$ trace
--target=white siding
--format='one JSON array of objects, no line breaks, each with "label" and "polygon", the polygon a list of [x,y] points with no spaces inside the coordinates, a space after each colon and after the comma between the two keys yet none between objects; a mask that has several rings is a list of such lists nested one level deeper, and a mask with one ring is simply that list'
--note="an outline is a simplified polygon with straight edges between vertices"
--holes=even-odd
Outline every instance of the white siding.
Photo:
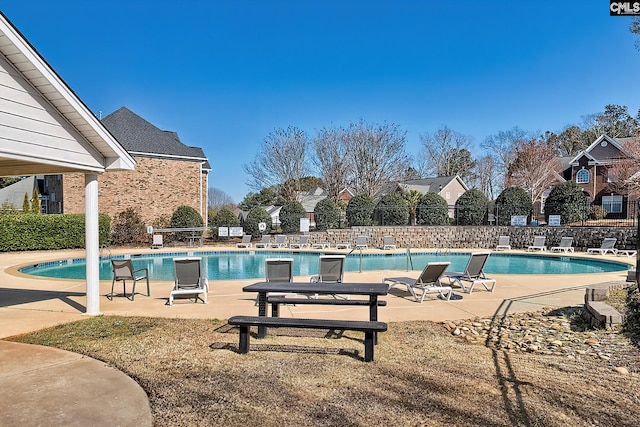
[{"label": "white siding", "polygon": [[2,56],[0,56],[0,152],[7,157],[27,157],[36,162],[53,163],[83,169],[101,171],[104,167],[102,157],[65,119],[56,109],[52,106]]}]

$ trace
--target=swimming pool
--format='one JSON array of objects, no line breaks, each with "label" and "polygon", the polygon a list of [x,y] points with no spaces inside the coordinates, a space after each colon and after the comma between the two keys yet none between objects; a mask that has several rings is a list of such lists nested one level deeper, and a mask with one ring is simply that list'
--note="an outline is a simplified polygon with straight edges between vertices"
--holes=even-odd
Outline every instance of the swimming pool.
[{"label": "swimming pool", "polygon": [[[158,253],[122,256],[113,256],[114,259],[131,258],[135,269],[148,267],[151,280],[173,281],[173,257],[190,256],[198,256],[203,258],[203,266],[209,280],[223,280],[261,278],[265,278],[264,263],[265,258],[285,257],[294,259],[294,276],[305,276],[317,274],[319,253],[276,251],[205,251],[199,252]],[[491,253],[484,270],[488,274],[575,274],[611,272],[628,270],[630,266],[621,262],[564,256],[521,254]],[[345,270],[355,272],[362,270],[406,270],[408,263],[406,253],[382,253],[378,254],[353,254],[347,257]],[[85,279],[86,266],[84,257],[43,263],[20,268],[21,273],[42,277],[78,279]],[[433,252],[418,252],[411,254],[409,269],[421,271],[428,262],[452,262],[449,271],[463,271],[471,253],[438,254]],[[112,280],[110,257],[100,259],[100,280]]]}]

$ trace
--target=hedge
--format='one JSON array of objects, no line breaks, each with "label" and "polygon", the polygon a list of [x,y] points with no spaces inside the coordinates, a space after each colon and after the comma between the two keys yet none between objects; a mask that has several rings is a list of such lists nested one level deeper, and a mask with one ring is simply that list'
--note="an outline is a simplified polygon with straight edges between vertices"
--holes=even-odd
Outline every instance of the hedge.
[{"label": "hedge", "polygon": [[[85,248],[85,216],[80,214],[51,214],[47,215],[29,214],[19,214],[15,215],[0,215],[0,252],[40,250],[51,250]],[[105,214],[99,214],[99,245],[110,244],[110,217]]]}]

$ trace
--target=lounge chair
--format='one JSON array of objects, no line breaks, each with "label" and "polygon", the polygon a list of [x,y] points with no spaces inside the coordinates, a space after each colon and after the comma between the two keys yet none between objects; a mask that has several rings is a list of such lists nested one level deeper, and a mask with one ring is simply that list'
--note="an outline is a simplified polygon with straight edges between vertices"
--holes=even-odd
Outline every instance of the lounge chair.
[{"label": "lounge chair", "polygon": [[294,243],[290,243],[289,246],[291,248],[297,248],[299,249],[305,247],[309,247],[309,242],[308,244],[309,236],[307,235],[301,235],[299,238],[298,242]]},{"label": "lounge chair", "polygon": [[[310,279],[310,282],[321,283],[342,283],[344,275],[344,271],[346,260],[346,255],[319,255],[319,271],[317,275],[313,275]],[[318,294],[315,294],[315,298],[317,298]],[[348,299],[348,296],[344,298]]]},{"label": "lounge chair", "polygon": [[236,247],[239,248],[247,248],[251,247],[252,243],[251,242],[252,235],[248,234],[246,234],[242,236],[242,241],[236,244]]},{"label": "lounge chair", "polygon": [[356,240],[355,248],[358,249],[364,249],[368,248],[368,237],[364,236],[358,236]]},{"label": "lounge chair", "polygon": [[171,291],[167,304],[172,306],[175,297],[188,298],[193,298],[195,303],[199,298],[206,304],[208,301],[207,297],[208,289],[208,282],[202,271],[202,261],[201,257],[183,257],[173,259],[174,267],[174,285]]},{"label": "lounge chair", "polygon": [[[487,291],[493,292],[496,285],[496,279],[491,279],[486,277],[483,270],[485,264],[491,252],[476,252],[471,254],[471,256],[463,273],[452,272],[445,272],[444,276],[449,278],[450,284],[457,283],[465,293],[472,293],[473,289],[476,284],[482,284]],[[469,283],[469,285],[465,286],[465,282]]]},{"label": "lounge chair", "polygon": [[315,242],[317,243],[313,243],[311,247],[315,249],[321,249],[330,248],[331,246],[329,242]]},{"label": "lounge chair", "polygon": [[152,240],[153,238],[152,242],[151,249],[162,249],[163,247],[163,235],[161,234],[154,234]]},{"label": "lounge chair", "polygon": [[[440,284],[443,275],[450,264],[449,262],[433,262],[427,264],[418,278],[414,279],[407,277],[394,277],[384,278],[382,282],[391,282],[389,289],[397,285],[404,285],[414,298],[418,302],[422,303],[427,293],[432,292],[438,292],[440,299],[450,300],[452,292],[452,287]],[[417,295],[415,289],[422,289],[422,294],[420,298]]]},{"label": "lounge chair", "polygon": [[534,250],[546,251],[547,249],[546,244],[545,246],[546,241],[546,237],[544,236],[534,236],[534,241],[532,245],[528,246],[527,251],[536,251]]},{"label": "lounge chair", "polygon": [[498,243],[495,249],[498,250],[511,250],[510,241],[510,236],[499,236]]},{"label": "lounge chair", "polygon": [[[294,258],[267,258],[265,261],[265,278],[267,282],[293,282],[293,266]],[[278,292],[267,293],[267,297],[272,296],[296,296],[296,293]]]},{"label": "lounge chair", "polygon": [[586,253],[593,254],[598,253],[601,255],[605,255],[608,251],[615,255],[617,255],[617,250],[614,245],[617,243],[617,238],[604,238],[600,248],[588,248]]},{"label": "lounge chair", "polygon": [[[146,279],[147,291],[147,296],[150,296],[150,292],[148,270],[147,268],[143,268],[135,270],[133,266],[132,261],[128,259],[124,260],[117,260],[111,259],[113,276],[111,292],[106,295],[109,300],[113,300],[115,282],[119,281],[123,281],[123,295],[132,301],[134,300],[136,282],[143,279]],[[129,298],[126,293],[126,281],[129,280],[133,282],[132,290]]]},{"label": "lounge chair", "polygon": [[350,249],[351,247],[351,243],[347,242],[342,242],[344,243],[337,243],[336,245],[336,249]]},{"label": "lounge chair", "polygon": [[555,246],[550,248],[551,253],[552,252],[559,252],[561,251],[566,253],[569,252],[574,252],[573,243],[573,237],[562,237],[559,246]]},{"label": "lounge chair", "polygon": [[261,239],[259,242],[255,243],[255,247],[258,248],[266,248],[270,246],[271,244],[271,240],[270,235],[266,234],[264,235],[262,235]]},{"label": "lounge chair", "polygon": [[285,235],[276,235],[275,242],[270,244],[269,247],[274,248],[286,248],[287,246],[287,236]]},{"label": "lounge chair", "polygon": [[395,246],[394,240],[392,236],[384,236],[383,239],[383,250],[390,249],[396,249],[396,244]]}]

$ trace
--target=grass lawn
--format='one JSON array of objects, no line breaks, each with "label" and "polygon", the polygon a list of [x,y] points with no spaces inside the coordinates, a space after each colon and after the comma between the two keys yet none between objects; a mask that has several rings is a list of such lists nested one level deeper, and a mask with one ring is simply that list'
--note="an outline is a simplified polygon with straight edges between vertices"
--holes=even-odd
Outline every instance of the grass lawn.
[{"label": "grass lawn", "polygon": [[224,321],[102,316],[50,328],[12,339],[17,341],[54,346],[100,359],[118,368],[136,380],[149,395],[155,426],[429,426],[637,426],[640,419],[640,368],[626,375],[618,373],[604,360],[506,352],[466,343],[451,336],[441,324],[424,321],[391,323],[387,332],[380,334],[374,363],[363,363],[363,333],[351,332],[327,338],[327,332],[282,329],[262,340],[252,339],[251,351],[246,355],[237,354],[238,332]]}]

